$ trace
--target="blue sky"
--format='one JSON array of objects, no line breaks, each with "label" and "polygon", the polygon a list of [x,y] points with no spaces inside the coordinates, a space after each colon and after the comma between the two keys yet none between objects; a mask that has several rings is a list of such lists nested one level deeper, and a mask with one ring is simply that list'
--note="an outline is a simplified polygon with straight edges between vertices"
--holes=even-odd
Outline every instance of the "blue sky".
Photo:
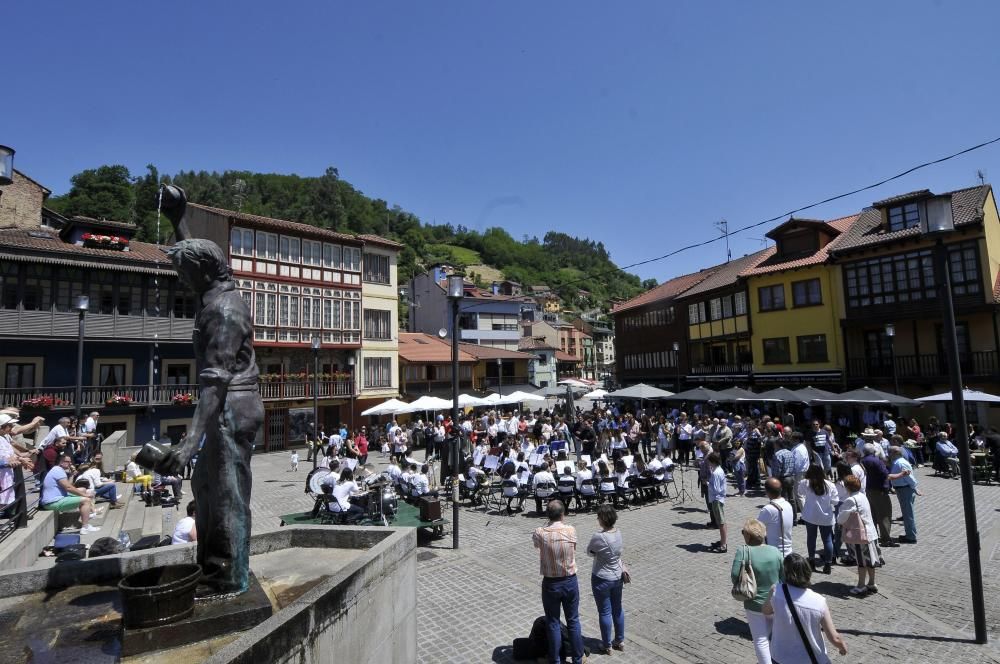
[{"label": "blue sky", "polygon": [[[0,142],[17,148],[16,166],[60,194],[74,173],[106,163],[125,163],[136,175],[152,162],[162,171],[239,169],[317,175],[331,165],[363,192],[401,206],[429,222],[505,227],[514,237],[557,230],[603,241],[619,266],[665,253],[673,247],[717,234],[713,224],[723,218],[738,227],[876,180],[922,162],[1000,135],[998,76],[1000,3],[927,1],[807,3],[799,2],[305,2],[75,2],[9,2],[3,13],[5,57]],[[829,218],[851,213],[879,198],[921,187],[939,191],[976,184],[976,169],[1000,179],[1000,144],[825,207],[810,215]],[[635,270],[660,280],[725,260],[721,243]],[[731,238],[734,256],[757,250],[765,228]]]}]

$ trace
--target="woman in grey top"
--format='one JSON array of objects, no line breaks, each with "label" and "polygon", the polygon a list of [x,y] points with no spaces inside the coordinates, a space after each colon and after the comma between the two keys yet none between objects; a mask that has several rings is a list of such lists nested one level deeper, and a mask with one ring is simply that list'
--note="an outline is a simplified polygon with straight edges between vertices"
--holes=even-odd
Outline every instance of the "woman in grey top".
[{"label": "woman in grey top", "polygon": [[[616,511],[611,504],[602,504],[597,511],[598,523],[601,530],[593,535],[587,548],[588,554],[594,557],[591,580],[592,590],[598,610],[602,641],[601,654],[610,654],[611,649],[624,651],[624,613],[622,605],[623,571],[621,556],[623,547],[621,532],[614,527],[617,519]],[[614,630],[614,642],[611,641],[612,625]]]}]

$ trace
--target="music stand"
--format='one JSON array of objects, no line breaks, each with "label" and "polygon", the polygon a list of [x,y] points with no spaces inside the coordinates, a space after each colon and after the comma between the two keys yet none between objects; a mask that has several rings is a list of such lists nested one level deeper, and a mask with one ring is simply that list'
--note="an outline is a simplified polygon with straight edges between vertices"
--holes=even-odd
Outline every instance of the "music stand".
[{"label": "music stand", "polygon": [[[681,485],[679,491],[673,500],[675,501],[675,505],[683,505],[687,499],[695,500],[693,495],[687,491],[686,486],[685,477],[688,467],[678,464],[674,464],[674,468],[680,469]],[[673,475],[676,479],[676,474]],[[675,489],[676,487],[676,480],[675,482]]]}]

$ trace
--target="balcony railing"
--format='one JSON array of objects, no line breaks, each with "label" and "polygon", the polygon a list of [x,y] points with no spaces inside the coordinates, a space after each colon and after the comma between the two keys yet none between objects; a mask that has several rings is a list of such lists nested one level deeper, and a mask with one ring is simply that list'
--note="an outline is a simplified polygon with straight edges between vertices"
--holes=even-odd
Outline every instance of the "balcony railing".
[{"label": "balcony railing", "polygon": [[[172,315],[160,317],[138,315],[100,314],[91,312],[86,315],[86,338],[133,339],[190,340],[194,324],[194,318],[176,318]],[[77,339],[79,331],[79,318],[76,312],[8,310],[0,318],[0,334],[22,337],[67,338]]]},{"label": "balcony railing", "polygon": [[[940,378],[948,375],[949,368],[946,357],[942,354],[922,354],[918,355],[900,355],[896,357],[895,372],[899,378],[912,378],[917,377]],[[1000,374],[997,351],[977,351],[960,354],[960,365],[964,376],[995,376]],[[894,369],[892,359],[862,357],[850,359],[848,377],[853,378],[892,378]]]},{"label": "balcony railing", "polygon": [[493,390],[500,386],[524,385],[530,383],[529,377],[525,375],[523,376],[503,376],[502,379],[495,377],[487,377],[481,378],[477,387],[482,390]]},{"label": "balcony railing", "polygon": [[726,363],[722,364],[701,364],[693,365],[690,370],[690,375],[747,375],[751,373],[752,369],[752,364],[748,363]]},{"label": "balcony railing", "polygon": [[[100,408],[110,406],[108,402],[116,397],[127,397],[128,401],[115,404],[121,406],[159,406],[175,404],[175,396],[191,393],[197,401],[199,385],[189,384],[174,385],[132,385],[112,387],[102,386],[83,386],[81,408]],[[70,409],[75,408],[76,390],[74,386],[56,387],[10,388],[0,389],[0,407],[22,407],[29,410]],[[263,400],[313,399],[314,385],[313,381],[275,381],[259,383],[259,391]],[[349,380],[335,381],[318,381],[318,398],[348,398],[354,394],[354,380]],[[40,397],[52,398],[51,405],[21,406],[25,401]]]}]

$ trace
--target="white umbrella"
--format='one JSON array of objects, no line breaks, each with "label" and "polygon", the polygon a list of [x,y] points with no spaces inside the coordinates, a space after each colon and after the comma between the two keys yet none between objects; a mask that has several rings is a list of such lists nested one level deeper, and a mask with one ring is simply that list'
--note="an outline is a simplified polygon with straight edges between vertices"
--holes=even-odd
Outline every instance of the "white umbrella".
[{"label": "white umbrella", "polygon": [[393,414],[403,412],[410,405],[393,397],[384,402],[366,410],[361,413],[362,416]]},{"label": "white umbrella", "polygon": [[402,412],[409,413],[424,411],[428,411],[449,410],[452,406],[451,401],[428,395],[424,395],[408,405]]},{"label": "white umbrella", "polygon": [[583,395],[583,398],[593,399],[598,400],[603,399],[609,394],[606,390],[599,388],[594,390]]},{"label": "white umbrella", "polygon": [[590,389],[593,385],[582,380],[571,378],[558,381],[558,384],[563,385],[569,385],[575,387]]},{"label": "white umbrella", "polygon": [[504,402],[515,403],[530,402],[545,401],[545,398],[536,394],[520,391],[516,391],[503,397]]},{"label": "white umbrella", "polygon": [[[460,394],[458,398],[458,403],[460,408],[471,407],[475,407],[487,405],[491,403],[483,399],[466,394]],[[450,408],[450,401],[449,406]]]},{"label": "white umbrella", "polygon": [[649,399],[660,399],[672,397],[673,393],[645,384],[641,383],[609,393],[607,396],[614,398],[622,398],[646,400]]},{"label": "white umbrella", "polygon": [[[963,391],[964,401],[970,402],[1000,403],[1000,396],[994,395],[977,390],[966,388]],[[953,402],[953,396],[950,391],[944,393],[918,398],[916,400],[922,402]]]}]

